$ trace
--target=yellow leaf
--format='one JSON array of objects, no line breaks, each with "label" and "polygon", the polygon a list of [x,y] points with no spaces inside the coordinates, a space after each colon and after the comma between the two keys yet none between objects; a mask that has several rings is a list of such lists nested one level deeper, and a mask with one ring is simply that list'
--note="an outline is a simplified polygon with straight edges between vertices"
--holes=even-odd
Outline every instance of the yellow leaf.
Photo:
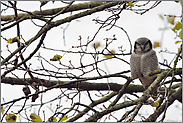
[{"label": "yellow leaf", "polygon": [[176,30],[182,29],[182,24],[183,23],[179,22],[175,25]]},{"label": "yellow leaf", "polygon": [[162,20],[164,19],[162,15],[160,13],[159,16]]},{"label": "yellow leaf", "polygon": [[31,118],[33,122],[42,122],[42,120],[39,115],[36,115],[36,113],[31,113],[30,115],[30,119]]},{"label": "yellow leaf", "polygon": [[158,107],[159,106],[159,102],[157,100],[156,102],[151,104],[152,107]]},{"label": "yellow leaf", "polygon": [[63,119],[60,120],[60,122],[62,122],[68,119],[68,115],[64,115],[63,118],[62,117],[62,114],[61,117],[58,117]]},{"label": "yellow leaf", "polygon": [[20,42],[20,38],[18,37],[14,37],[13,39],[9,38],[11,39],[8,39],[7,43],[11,43],[9,44],[16,42]]},{"label": "yellow leaf", "polygon": [[[178,49],[179,52],[180,48],[180,46]],[[183,52],[179,53],[182,54],[182,53]]]},{"label": "yellow leaf", "polygon": [[175,44],[181,43],[183,41],[176,41]]},{"label": "yellow leaf", "polygon": [[40,3],[44,3],[45,2],[46,3],[50,1],[40,1]]},{"label": "yellow leaf", "polygon": [[52,61],[58,61],[63,57],[61,55],[55,54],[57,55],[53,55],[55,56],[51,59],[49,60]]},{"label": "yellow leaf", "polygon": [[183,23],[179,22],[174,26],[176,27],[172,28],[172,31],[176,32],[174,31],[176,30],[182,29],[182,24]]},{"label": "yellow leaf", "polygon": [[182,6],[182,1],[179,1],[181,6]]},{"label": "yellow leaf", "polygon": [[20,38],[19,37],[15,37],[16,39],[14,40],[18,40],[16,41],[20,42]]},{"label": "yellow leaf", "polygon": [[40,1],[41,5],[41,7],[48,3],[50,1]]},{"label": "yellow leaf", "polygon": [[2,105],[1,108],[1,113],[4,114],[4,110]]},{"label": "yellow leaf", "polygon": [[57,121],[56,117],[52,117],[52,115],[49,119],[49,122],[57,122]]},{"label": "yellow leaf", "polygon": [[109,55],[104,55],[107,59],[108,58],[113,57],[113,55],[110,55],[111,54],[115,54],[115,52],[116,51],[112,50],[108,53]]},{"label": "yellow leaf", "polygon": [[175,27],[171,29],[174,33],[175,31]]},{"label": "yellow leaf", "polygon": [[93,46],[96,50],[99,46],[100,48],[100,42],[97,42],[93,44]]},{"label": "yellow leaf", "polygon": [[127,4],[132,7],[134,7],[133,3],[130,1],[128,1]]},{"label": "yellow leaf", "polygon": [[178,36],[179,36],[181,40],[182,38],[182,30],[180,31]]},{"label": "yellow leaf", "polygon": [[167,20],[169,24],[170,22],[170,24],[174,25],[175,16],[167,16]]},{"label": "yellow leaf", "polygon": [[17,116],[14,114],[9,113],[6,117],[6,121],[9,122],[16,122]]},{"label": "yellow leaf", "polygon": [[9,44],[13,43],[13,39],[9,38],[11,39],[8,39],[7,43],[11,43]]},{"label": "yellow leaf", "polygon": [[154,42],[153,47],[153,48],[160,47],[160,43],[158,42]]}]

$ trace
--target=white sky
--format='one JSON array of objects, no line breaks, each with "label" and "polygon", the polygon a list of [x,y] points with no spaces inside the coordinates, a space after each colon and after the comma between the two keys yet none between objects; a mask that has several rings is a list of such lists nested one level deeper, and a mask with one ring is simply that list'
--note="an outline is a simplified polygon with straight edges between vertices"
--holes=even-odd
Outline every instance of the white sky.
[{"label": "white sky", "polygon": [[[128,10],[123,11],[120,15],[120,19],[117,21],[116,25],[124,28],[128,33],[133,44],[137,38],[142,37],[147,37],[153,42],[157,41],[158,43],[161,39],[162,32],[158,29],[164,27],[163,20],[159,16],[159,14],[165,14],[180,15],[182,11],[181,10],[180,4],[174,2],[168,1],[164,1],[157,6],[143,15],[140,15]],[[63,33],[61,27],[66,27],[67,23],[52,29],[47,34],[45,41],[45,46],[53,48],[67,50],[73,46],[79,45],[79,35],[81,35],[84,44],[87,40],[88,35],[91,39],[99,27],[99,23],[97,25],[91,20],[97,18],[105,20],[110,14],[107,12],[100,12],[78,19],[71,22],[65,33],[66,45],[64,47],[63,37]],[[94,42],[100,42],[104,46],[105,42],[103,39],[107,37],[110,38],[115,34],[117,39],[109,48],[113,49],[119,54],[118,47],[123,45],[123,46],[128,54],[129,50],[129,45],[128,40],[124,32],[117,28],[113,27],[110,31],[101,30],[97,36]],[[161,49],[159,48],[155,49],[157,53],[159,61],[162,62],[162,57],[168,60],[168,64],[173,59],[175,55],[164,53],[159,53],[160,50],[165,48],[172,52],[176,52],[180,44],[174,44],[179,39],[175,39],[175,33],[169,29],[165,32],[163,37]],[[1,103],[3,97],[7,101],[23,96],[22,86],[16,86],[1,84]],[[182,121],[182,106],[179,102],[175,101],[175,103],[168,108],[165,121],[171,121],[169,120],[178,121]],[[21,33],[23,37],[26,41],[33,37],[37,32],[40,29],[30,22],[30,19],[20,23]],[[117,60],[111,60],[99,66],[105,70],[105,66],[106,64],[109,70],[108,73],[114,73],[119,72],[125,70],[129,70],[130,66],[121,61]],[[24,10],[32,11],[39,10],[40,3],[37,1],[31,2],[33,1],[18,1],[18,7]],[[66,54],[61,61],[67,65],[70,58],[74,65],[80,65],[77,59],[80,55]],[[1,33],[2,37],[11,38],[16,36],[16,27],[10,29]],[[44,52],[47,50],[40,50],[41,55],[48,59],[48,60],[58,53],[63,54],[59,52]],[[59,7],[64,5],[58,1],[53,4],[50,2],[46,5],[41,8],[43,9],[54,8]],[[44,100],[50,100],[46,97],[53,97],[52,95],[60,94],[60,91],[58,89],[47,92],[44,97]],[[6,57],[8,53],[5,46],[8,44],[5,41],[1,39],[1,50],[4,51],[0,54],[5,57]],[[144,106],[140,111],[141,114],[152,114],[153,108],[148,106]],[[36,59],[28,62],[28,63],[32,63],[32,68],[40,68],[40,64],[37,60],[37,58],[33,58]],[[37,44],[37,41],[25,52],[24,57],[26,58],[28,55]],[[84,65],[91,61],[90,56],[86,56]],[[109,81],[121,83],[121,79],[114,78]],[[1,15],[6,15],[13,14],[13,11],[8,10]],[[12,51],[16,48],[16,44],[8,45]],[[60,19],[71,14],[69,12],[68,14],[59,16],[55,19]],[[129,62],[130,56],[120,57]],[[22,71],[19,73],[13,72],[21,78],[23,75]],[[40,99],[37,99],[35,103],[30,104],[36,104],[40,102]],[[94,51],[92,47],[88,47],[89,51]],[[34,20],[35,23],[43,24],[39,21]],[[181,67],[182,63],[178,61],[178,66]],[[49,110],[44,105],[42,109]],[[15,105],[22,104],[22,100]],[[167,24],[168,27],[173,27],[171,24]],[[89,75],[97,76],[98,75],[93,73]],[[33,109],[30,112],[38,111]],[[134,81],[140,84],[138,80]],[[51,114],[46,114],[46,116],[50,116]],[[64,106],[65,101],[62,101]],[[49,69],[53,69],[50,67],[48,66]],[[77,12],[73,12],[74,15]],[[99,57],[103,59],[103,56]],[[8,74],[7,76],[13,76]],[[84,119],[77,121],[83,121]],[[1,70],[1,75],[3,72]],[[105,80],[102,82],[106,82]],[[28,102],[30,103],[30,99]],[[57,63],[54,64],[57,65]]]}]

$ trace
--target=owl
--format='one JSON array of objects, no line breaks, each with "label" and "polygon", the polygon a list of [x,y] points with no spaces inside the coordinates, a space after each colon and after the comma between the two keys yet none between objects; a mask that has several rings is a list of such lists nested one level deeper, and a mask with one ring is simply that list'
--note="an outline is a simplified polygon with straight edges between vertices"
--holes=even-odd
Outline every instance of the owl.
[{"label": "owl", "polygon": [[156,54],[156,52],[152,49],[152,45],[151,41],[147,38],[143,37],[136,39],[134,46],[134,50],[131,56],[130,61],[131,75],[133,79],[135,79],[139,78],[144,88],[147,89],[152,83],[155,79],[156,79],[157,75],[149,76],[150,73],[155,70],[158,69],[158,60]]}]

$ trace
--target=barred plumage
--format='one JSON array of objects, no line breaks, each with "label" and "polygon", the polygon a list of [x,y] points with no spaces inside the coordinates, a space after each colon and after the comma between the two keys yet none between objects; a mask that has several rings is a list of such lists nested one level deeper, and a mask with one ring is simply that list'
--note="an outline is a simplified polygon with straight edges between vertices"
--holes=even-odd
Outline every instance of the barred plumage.
[{"label": "barred plumage", "polygon": [[133,79],[135,79],[139,78],[144,88],[147,89],[152,82],[156,79],[157,76],[156,75],[152,76],[149,76],[149,72],[150,73],[155,70],[158,69],[158,60],[156,54],[156,53],[152,48],[152,44],[150,40],[147,38],[143,37],[141,38],[140,38],[135,41],[134,50],[132,54],[130,59],[131,75]]}]

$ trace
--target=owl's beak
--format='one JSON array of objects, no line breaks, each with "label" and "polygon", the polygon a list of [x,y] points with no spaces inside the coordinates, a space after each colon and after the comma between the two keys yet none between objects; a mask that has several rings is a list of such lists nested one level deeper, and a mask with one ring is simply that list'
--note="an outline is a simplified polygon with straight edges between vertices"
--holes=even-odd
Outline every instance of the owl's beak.
[{"label": "owl's beak", "polygon": [[141,47],[143,51],[145,47],[143,46],[141,46]]}]

